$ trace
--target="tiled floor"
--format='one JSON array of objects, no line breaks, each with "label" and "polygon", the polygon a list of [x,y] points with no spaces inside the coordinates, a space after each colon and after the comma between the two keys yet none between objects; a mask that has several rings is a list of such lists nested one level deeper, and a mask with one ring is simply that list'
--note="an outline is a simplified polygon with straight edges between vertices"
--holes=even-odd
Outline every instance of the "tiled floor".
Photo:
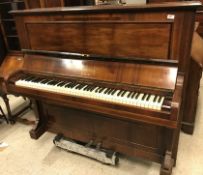
[{"label": "tiled floor", "polygon": [[[160,165],[156,163],[128,157],[121,157],[119,165],[115,167],[105,165],[84,157],[57,149],[53,144],[52,141],[54,134],[46,133],[37,141],[30,139],[29,135],[29,131],[31,127],[18,123],[13,126],[2,124],[0,126],[0,139],[9,144],[9,147],[0,152],[0,174],[3,175],[52,175],[120,175],[158,175],[159,173]],[[199,99],[195,132],[194,132],[193,136],[182,133],[181,132],[177,164],[173,171],[173,175],[203,175],[203,99],[203,87],[201,87]],[[25,117],[33,116],[33,112],[28,112]]]}]

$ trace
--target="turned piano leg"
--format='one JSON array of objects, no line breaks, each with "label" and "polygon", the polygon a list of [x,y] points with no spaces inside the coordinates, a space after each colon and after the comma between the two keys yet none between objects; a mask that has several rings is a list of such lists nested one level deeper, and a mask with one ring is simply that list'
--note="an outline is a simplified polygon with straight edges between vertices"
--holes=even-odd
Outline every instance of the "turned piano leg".
[{"label": "turned piano leg", "polygon": [[10,124],[14,124],[15,122],[15,121],[12,116],[11,110],[8,97],[7,98],[7,94],[3,94],[3,96],[2,97],[6,106],[8,118],[8,120]]},{"label": "turned piano leg", "polygon": [[160,175],[171,175],[172,173],[172,169],[174,165],[174,159],[172,157],[172,153],[168,151],[166,151],[166,152],[162,166],[161,165]]},{"label": "turned piano leg", "polygon": [[31,138],[36,139],[38,139],[47,129],[46,130],[46,125],[47,121],[46,116],[44,116],[39,102],[35,100],[32,100],[33,106],[33,110],[36,118],[35,125],[30,131],[30,134]]}]

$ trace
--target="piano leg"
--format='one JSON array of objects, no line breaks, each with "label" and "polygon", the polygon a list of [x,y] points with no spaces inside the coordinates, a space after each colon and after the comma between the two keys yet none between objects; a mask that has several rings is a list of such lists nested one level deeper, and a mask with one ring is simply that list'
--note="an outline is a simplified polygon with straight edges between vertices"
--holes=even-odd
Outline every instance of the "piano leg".
[{"label": "piano leg", "polygon": [[12,117],[11,108],[10,110],[9,100],[7,96],[7,94],[3,94],[2,97],[6,106],[8,118],[8,122],[9,120],[10,124],[14,124],[15,122],[15,121]]},{"label": "piano leg", "polygon": [[171,175],[172,174],[172,170],[174,163],[174,159],[172,157],[172,153],[168,151],[166,151],[166,152],[162,166],[161,165],[160,175]]},{"label": "piano leg", "polygon": [[47,130],[46,128],[47,120],[45,115],[43,115],[43,113],[42,109],[40,105],[40,102],[35,100],[32,100],[33,106],[33,110],[35,114],[36,118],[35,125],[33,128],[33,129],[30,130],[30,134],[31,138],[36,139],[37,139]]}]

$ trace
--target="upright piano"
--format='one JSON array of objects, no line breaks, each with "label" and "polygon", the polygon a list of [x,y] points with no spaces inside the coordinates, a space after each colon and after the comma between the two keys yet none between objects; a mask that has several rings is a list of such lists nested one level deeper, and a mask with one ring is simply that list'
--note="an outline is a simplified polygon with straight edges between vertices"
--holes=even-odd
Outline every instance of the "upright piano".
[{"label": "upright piano", "polygon": [[30,131],[30,135],[33,139],[37,139],[46,131],[63,134],[65,137],[85,143],[92,140],[95,145],[100,144],[102,148],[110,149],[126,155],[140,157],[161,163],[160,175],[171,174],[172,168],[175,164],[176,160],[182,113],[181,103],[186,96],[185,87],[188,77],[186,70],[190,63],[190,51],[196,8],[200,6],[200,2],[182,2],[178,3],[141,5],[135,6],[130,5],[116,6],[90,6],[80,7],[36,9],[12,12],[15,18],[21,45],[24,55],[16,57],[7,57],[0,71],[4,89],[11,93],[23,95],[32,99],[35,105],[36,123],[35,127]]}]

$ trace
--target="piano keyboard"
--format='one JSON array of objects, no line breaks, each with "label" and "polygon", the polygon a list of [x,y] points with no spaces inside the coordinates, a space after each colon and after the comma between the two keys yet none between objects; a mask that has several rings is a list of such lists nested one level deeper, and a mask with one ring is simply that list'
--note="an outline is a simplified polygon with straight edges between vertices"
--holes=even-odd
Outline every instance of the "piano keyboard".
[{"label": "piano keyboard", "polygon": [[18,80],[15,83],[16,86],[26,87],[34,89],[44,90],[48,91],[53,92],[75,96],[83,97],[100,100],[105,101],[112,102],[129,105],[133,106],[140,107],[157,110],[161,110],[165,97],[157,95],[138,92],[132,91],[123,90],[116,88],[110,88],[98,86],[90,84],[74,82],[75,81],[69,81],[53,80],[42,78],[31,76],[26,78]]}]

